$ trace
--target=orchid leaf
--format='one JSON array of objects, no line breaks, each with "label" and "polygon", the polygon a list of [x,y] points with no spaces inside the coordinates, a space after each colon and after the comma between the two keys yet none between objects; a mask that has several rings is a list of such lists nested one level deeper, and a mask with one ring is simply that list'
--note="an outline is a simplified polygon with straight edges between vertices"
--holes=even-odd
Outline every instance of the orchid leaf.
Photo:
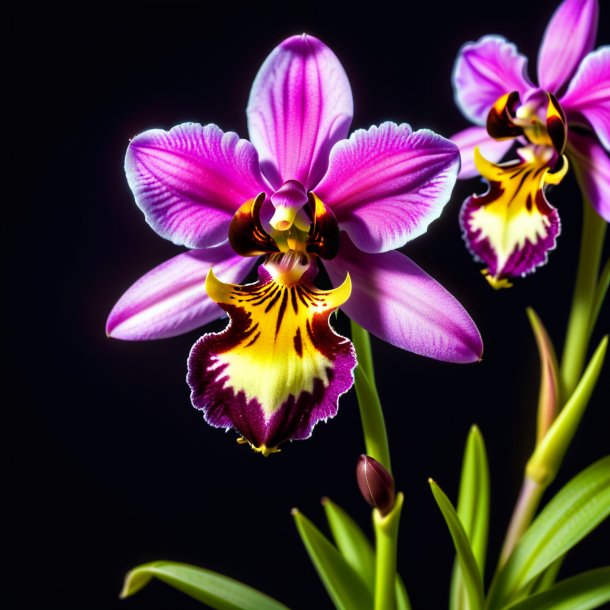
[{"label": "orchid leaf", "polygon": [[336,608],[340,610],[370,610],[373,603],[371,594],[363,580],[340,553],[334,545],[319,531],[317,527],[298,510],[294,509],[293,515],[297,529],[311,560]]},{"label": "orchid leaf", "polygon": [[483,587],[481,574],[468,537],[458,515],[449,499],[435,482],[430,479],[429,481],[433,495],[441,511],[453,540],[461,572],[469,610],[481,610],[483,606]]},{"label": "orchid leaf", "polygon": [[540,319],[532,308],[527,308],[527,314],[535,337],[540,359],[540,383],[538,407],[537,434],[537,444],[542,440],[555,419],[559,405],[559,373],[556,355],[550,338],[543,324]]},{"label": "orchid leaf", "polygon": [[[331,531],[338,549],[345,559],[366,584],[370,592],[374,595],[375,581],[375,554],[371,543],[356,523],[345,510],[328,498],[324,498],[322,502]],[[405,586],[401,578],[397,574],[396,585],[396,592],[397,610],[410,610],[410,605]]]},{"label": "orchid leaf", "polygon": [[529,594],[530,596],[534,594],[539,593],[548,589],[555,583],[558,574],[563,564],[566,555],[562,555],[543,571],[535,580]]},{"label": "orchid leaf", "polygon": [[603,365],[608,343],[608,336],[605,336],[594,353],[584,373],[572,395],[551,426],[542,440],[537,446],[527,465],[526,470],[528,478],[540,485],[547,486],[554,478],[560,466],[564,456],[575,434],[597,382]]},{"label": "orchid leaf", "polygon": [[346,512],[328,498],[324,498],[322,502],[330,529],[338,549],[346,561],[365,583],[371,592],[374,591],[375,581],[375,559],[372,545],[360,528]]},{"label": "orchid leaf", "polygon": [[538,516],[515,547],[507,562],[497,575],[492,585],[488,601],[489,610],[501,609],[530,582],[587,535],[610,514],[610,455],[595,463],[580,473],[559,491]]},{"label": "orchid leaf", "polygon": [[504,608],[504,610],[591,610],[599,607],[603,604],[610,601],[610,567],[603,567],[583,573],[560,582],[548,589]]},{"label": "orchid leaf", "polygon": [[190,565],[180,563],[164,561],[157,561],[148,564],[144,564],[133,569],[126,575],[123,589],[120,596],[125,598],[134,594],[148,584],[153,577],[158,579],[216,610],[290,610],[286,606],[266,595],[240,582],[217,573]]},{"label": "orchid leaf", "polygon": [[[468,537],[480,574],[484,574],[487,542],[489,515],[489,470],[484,442],[481,434],[477,426],[472,426],[466,444],[463,461],[457,511],[459,518]],[[459,558],[456,558],[452,575],[450,605],[451,610],[460,610],[466,607],[465,602],[465,588]]]}]

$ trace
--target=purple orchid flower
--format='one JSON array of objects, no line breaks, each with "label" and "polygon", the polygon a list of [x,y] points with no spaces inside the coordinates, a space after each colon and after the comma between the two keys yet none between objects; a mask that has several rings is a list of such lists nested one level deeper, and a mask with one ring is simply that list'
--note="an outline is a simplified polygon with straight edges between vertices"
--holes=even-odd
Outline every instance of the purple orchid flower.
[{"label": "purple orchid flower", "polygon": [[[465,240],[474,257],[488,266],[483,272],[494,287],[511,286],[508,278],[526,275],[545,263],[560,231],[558,211],[550,205],[545,195],[546,185],[559,183],[572,163],[584,195],[599,215],[610,222],[610,45],[593,50],[598,20],[598,0],[564,0],[558,7],[547,26],[538,55],[538,87],[526,74],[527,60],[512,44],[502,37],[491,35],[464,46],[458,55],[453,74],[455,99],[463,114],[477,126],[458,133],[452,139],[460,148],[463,162],[459,178],[469,178],[479,174],[489,182],[488,193],[469,197],[463,205],[460,219]],[[518,160],[497,164],[516,142]]]},{"label": "purple orchid flower", "polygon": [[[169,337],[197,328],[227,313],[231,321],[223,332],[204,335],[192,348],[187,366],[193,406],[202,410],[206,421],[215,427],[234,428],[255,449],[267,455],[286,440],[307,438],[318,421],[336,415],[338,397],[352,386],[356,361],[352,344],[329,326],[329,315],[339,306],[354,320],[383,340],[410,351],[444,361],[467,362],[479,360],[483,347],[475,324],[454,297],[403,254],[393,251],[426,230],[448,200],[458,172],[459,154],[456,145],[428,130],[414,131],[406,124],[385,123],[347,136],[354,108],[348,78],[334,53],[319,40],[305,35],[287,38],[267,57],[252,86],[247,112],[251,143],[214,125],[182,124],[168,131],[154,129],[132,139],[126,157],[126,176],[147,221],[158,234],[190,249],[142,276],[120,299],[108,317],[107,334],[120,339],[139,340]],[[313,285],[321,261],[334,288],[325,291]],[[262,256],[257,283],[240,285]]]}]

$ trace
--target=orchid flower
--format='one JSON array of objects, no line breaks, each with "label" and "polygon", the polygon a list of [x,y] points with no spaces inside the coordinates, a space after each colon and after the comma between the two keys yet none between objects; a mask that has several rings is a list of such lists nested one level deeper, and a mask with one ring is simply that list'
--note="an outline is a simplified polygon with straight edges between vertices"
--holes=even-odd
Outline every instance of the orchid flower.
[{"label": "orchid flower", "polygon": [[[483,272],[493,287],[511,286],[508,278],[526,275],[545,263],[560,231],[560,220],[556,209],[547,201],[545,193],[548,185],[559,184],[572,164],[585,197],[602,218],[610,219],[610,45],[592,51],[598,23],[598,0],[564,0],[556,10],[546,29],[538,55],[538,86],[526,75],[527,60],[512,43],[500,36],[490,35],[465,45],[460,51],[453,71],[453,82],[456,102],[463,114],[477,126],[458,133],[451,139],[460,147],[463,163],[459,177],[468,178],[479,174],[489,182],[488,193],[469,197],[463,205],[460,218],[464,239],[475,258],[488,266]],[[515,142],[517,159],[498,164]]]},{"label": "orchid flower", "polygon": [[[235,429],[254,449],[267,455],[285,441],[309,437],[316,422],[336,415],[339,396],[351,387],[356,360],[352,343],[329,327],[329,315],[340,306],[350,318],[385,341],[418,354],[445,361],[470,362],[479,359],[483,347],[475,324],[454,297],[403,254],[393,251],[424,232],[447,203],[459,168],[459,152],[453,143],[428,130],[413,131],[407,124],[388,123],[355,132],[346,140],[353,113],[352,93],[346,74],[333,52],[318,39],[305,35],[285,39],[266,59],[254,81],[247,109],[250,142],[214,125],[182,124],[167,132],[153,128],[130,141],[125,164],[128,182],[149,225],[161,236],[191,249],[158,266],[135,283],[120,299],[109,316],[106,333],[119,339],[138,340],[162,338],[182,334],[227,314],[231,321],[223,332],[206,334],[195,343],[187,363],[192,402],[212,426]],[[323,289],[313,284],[322,262],[333,288]],[[258,282],[240,284],[258,263]]]}]

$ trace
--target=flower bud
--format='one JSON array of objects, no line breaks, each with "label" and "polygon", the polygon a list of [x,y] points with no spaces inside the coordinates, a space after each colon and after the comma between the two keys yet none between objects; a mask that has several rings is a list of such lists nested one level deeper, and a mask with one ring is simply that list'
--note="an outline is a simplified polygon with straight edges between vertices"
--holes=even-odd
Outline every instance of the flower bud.
[{"label": "flower bud", "polygon": [[359,488],[365,500],[373,507],[378,509],[382,515],[386,515],[393,508],[395,501],[395,489],[394,480],[392,476],[385,467],[373,458],[363,454],[359,458],[357,466],[357,480]]}]

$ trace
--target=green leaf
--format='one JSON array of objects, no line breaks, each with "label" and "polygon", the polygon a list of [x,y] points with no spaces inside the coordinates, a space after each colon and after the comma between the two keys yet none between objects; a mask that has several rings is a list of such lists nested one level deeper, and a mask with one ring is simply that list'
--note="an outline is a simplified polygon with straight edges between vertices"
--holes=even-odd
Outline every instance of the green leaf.
[{"label": "green leaf", "polygon": [[587,406],[600,374],[603,365],[609,337],[605,336],[600,343],[572,395],[543,438],[538,444],[526,467],[526,475],[533,481],[542,486],[548,486],[555,476],[560,466],[564,456],[575,434]]},{"label": "green leaf", "polygon": [[541,441],[552,424],[557,414],[559,403],[559,374],[557,361],[553,345],[541,320],[532,308],[527,308],[527,314],[535,337],[540,359],[540,382],[537,425],[537,444]]},{"label": "green leaf", "polygon": [[532,582],[532,586],[529,593],[530,596],[536,593],[539,593],[548,589],[554,584],[565,559],[565,555],[562,555],[548,567]]},{"label": "green leaf", "polygon": [[[327,497],[322,502],[331,531],[338,549],[347,562],[363,580],[373,596],[375,585],[375,555],[372,545],[369,540],[356,523],[348,514],[348,513]],[[397,610],[410,610],[410,605],[405,586],[401,578],[397,574],[396,585]]]},{"label": "green leaf", "polygon": [[375,580],[375,560],[374,553],[371,543],[351,517],[341,508],[328,498],[324,498],[322,502],[330,529],[338,549],[346,561],[365,583],[371,592],[374,592]]},{"label": "green leaf", "polygon": [[450,501],[444,493],[431,478],[429,481],[433,495],[442,513],[454,543],[462,576],[468,604],[469,610],[481,610],[483,606],[483,587],[481,575],[467,535],[458,515]]},{"label": "green leaf", "polygon": [[340,610],[370,610],[373,603],[371,594],[364,582],[358,574],[341,555],[335,546],[331,544],[323,534],[298,510],[294,509],[292,513],[299,533],[311,560],[336,608]]},{"label": "green leaf", "polygon": [[563,581],[542,592],[504,608],[504,610],[591,610],[599,607],[603,604],[610,601],[610,567],[605,567],[586,572]]},{"label": "green leaf", "polygon": [[491,610],[503,607],[533,579],[587,535],[610,514],[610,455],[600,460],[580,473],[556,494],[532,524],[515,547],[503,568],[497,574],[489,594],[488,606]]},{"label": "green leaf", "polygon": [[[484,442],[481,434],[477,426],[472,426],[466,444],[463,461],[457,511],[459,518],[468,537],[480,574],[484,574],[489,518],[489,470]],[[467,608],[464,585],[459,558],[456,558],[452,575],[450,605],[451,610],[461,610]]]},{"label": "green leaf", "polygon": [[289,610],[287,606],[256,590],[235,580],[214,572],[186,564],[163,561],[158,561],[136,567],[126,575],[123,589],[120,595],[122,599],[132,595],[144,587],[154,577],[164,582],[199,601],[217,610]]}]

